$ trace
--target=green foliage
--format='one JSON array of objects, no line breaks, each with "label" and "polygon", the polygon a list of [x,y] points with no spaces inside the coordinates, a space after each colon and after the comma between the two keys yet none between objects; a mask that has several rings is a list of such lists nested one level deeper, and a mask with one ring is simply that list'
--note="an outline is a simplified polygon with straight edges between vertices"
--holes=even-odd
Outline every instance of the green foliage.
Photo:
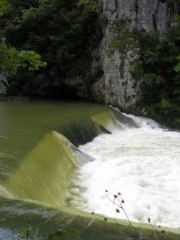
[{"label": "green foliage", "polygon": [[140,81],[141,95],[141,99],[138,104],[145,108],[147,115],[174,127],[179,127],[179,122],[177,117],[180,113],[179,107],[180,103],[180,57],[179,53],[180,51],[179,46],[180,36],[179,19],[179,15],[175,18],[176,24],[168,30],[168,32],[164,34],[156,32],[152,33],[147,32],[144,30],[135,29],[131,31],[127,28],[129,24],[128,19],[122,19],[117,22],[113,28],[114,32],[114,37],[109,46],[109,53],[112,54],[116,49],[122,53],[122,57],[130,49],[138,50],[138,55],[140,52],[140,57],[138,61],[132,63],[131,75],[134,80]]},{"label": "green foliage", "polygon": [[[79,76],[85,80],[83,81],[88,81],[88,77],[90,70],[90,62],[93,60],[91,54],[93,49],[97,48],[102,35],[102,22],[99,21],[100,15],[100,10],[97,1],[93,0],[88,0],[84,1],[78,0],[72,0],[68,1],[64,0],[59,1],[55,0],[50,1],[46,0],[32,0],[25,4],[23,0],[10,1],[11,7],[7,13],[3,16],[1,23],[0,23],[8,44],[9,43],[17,49],[34,50],[32,51],[38,52],[47,63],[47,68],[33,75],[27,72],[17,72],[16,79],[10,82],[9,93],[12,89],[32,97],[49,97],[54,98],[62,96],[66,78],[71,78],[75,76]],[[28,93],[27,85],[31,86]],[[21,80],[26,78],[26,81]]]},{"label": "green foliage", "polygon": [[176,118],[175,121],[176,124],[180,125],[180,118]]},{"label": "green foliage", "polygon": [[18,54],[19,61],[21,62],[20,67],[24,68],[28,68],[29,71],[36,71],[40,69],[41,67],[45,67],[47,65],[45,61],[43,63],[41,60],[41,56],[33,51],[21,50],[23,51],[19,51]]},{"label": "green foliage", "polygon": [[[38,70],[42,67],[46,67],[46,63],[41,60],[41,56],[33,51],[27,50],[17,50],[17,49],[13,47],[9,47],[4,43],[0,43],[0,57],[1,55],[0,62],[0,73],[6,76],[8,76],[17,74],[17,73],[19,69],[23,70],[22,69],[30,71],[34,71]],[[0,5],[0,16],[2,16],[10,7],[9,3],[5,0],[1,0]],[[0,92],[1,94],[5,94],[8,86],[6,81],[2,81],[0,78]],[[9,28],[9,30],[12,26],[10,23]],[[3,36],[2,32],[1,35]]]},{"label": "green foliage", "polygon": [[27,240],[33,240],[37,239],[36,237],[36,233],[32,226],[28,224],[29,225],[24,225],[19,228],[19,231],[18,238],[24,240],[22,239]]},{"label": "green foliage", "polygon": [[120,52],[125,53],[127,50],[128,49],[136,44],[134,40],[133,36],[131,32],[125,32],[120,38],[116,38],[112,40],[109,46],[110,53],[114,53],[112,52],[116,49],[118,49]]},{"label": "green foliage", "polygon": [[70,234],[75,238],[78,233],[78,231],[73,229],[57,229],[55,232],[49,235],[48,240],[59,240],[64,238],[65,236]]},{"label": "green foliage", "polygon": [[119,20],[118,20],[113,27],[114,37],[110,43],[109,46],[109,53],[111,54],[113,53],[115,49],[117,49],[122,53],[128,52],[127,51],[127,50],[133,47],[138,47],[138,43],[135,37],[136,36],[134,31],[129,31],[128,27],[129,23],[130,20],[127,18],[123,18]]},{"label": "green foliage", "polygon": [[4,74],[9,75],[16,74],[19,68],[23,68],[28,70],[31,71],[39,70],[39,68],[46,66],[46,63],[41,61],[41,56],[33,51],[28,51],[23,50],[19,51],[16,49],[12,47],[12,48],[7,47],[7,45],[5,44],[0,44],[0,57],[1,55],[0,62],[0,72]]},{"label": "green foliage", "polygon": [[142,80],[143,76],[143,72],[142,68],[141,63],[138,63],[138,62],[134,64],[133,65],[131,72],[130,72],[133,79],[137,81]]},{"label": "green foliage", "polygon": [[171,106],[172,107],[170,102],[167,100],[163,98],[162,97],[160,104],[160,108],[162,113],[167,113],[170,108],[171,110]]},{"label": "green foliage", "polygon": [[113,26],[113,32],[115,33],[116,37],[120,35],[121,35],[122,31],[123,33],[128,31],[128,27],[131,20],[132,19],[130,19],[126,17],[125,17],[123,18],[122,18],[115,22],[115,24]]},{"label": "green foliage", "polygon": [[154,64],[158,61],[158,57],[157,53],[150,50],[151,49],[146,49],[148,50],[144,51],[143,55],[143,59],[145,64]]},{"label": "green foliage", "polygon": [[[164,78],[162,76],[155,74],[157,73],[150,73],[152,72],[143,74],[143,79],[142,86],[146,87],[147,86],[149,90],[151,88],[155,90],[155,88],[158,88],[158,91],[159,89],[158,87],[160,86],[161,87],[165,82]],[[142,68],[141,69],[142,71]]]},{"label": "green foliage", "polygon": [[176,72],[180,72],[180,56],[179,54],[176,58],[179,62],[177,63],[174,69]]},{"label": "green foliage", "polygon": [[139,36],[139,40],[141,47],[141,60],[142,64],[141,68],[143,72],[143,82],[141,83],[142,97],[141,102],[142,100],[144,107],[145,105],[147,115],[151,116],[158,120],[163,122],[169,126],[178,128],[180,126],[177,118],[180,113],[179,105],[180,103],[180,66],[178,61],[180,60],[179,54],[179,50],[180,32],[179,28],[171,28],[162,39],[156,35],[155,37],[152,33],[150,37],[148,33],[145,35],[143,32],[143,37]]},{"label": "green foliage", "polygon": [[8,6],[8,1],[6,0],[1,0],[0,3],[0,16],[2,16],[6,10],[7,10],[9,5]]}]

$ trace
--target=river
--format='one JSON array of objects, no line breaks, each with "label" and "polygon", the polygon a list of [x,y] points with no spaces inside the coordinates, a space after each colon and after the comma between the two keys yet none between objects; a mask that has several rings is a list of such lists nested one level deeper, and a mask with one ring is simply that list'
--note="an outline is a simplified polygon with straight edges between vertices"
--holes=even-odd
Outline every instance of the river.
[{"label": "river", "polygon": [[[28,219],[34,219],[36,226],[40,219],[46,222],[61,207],[71,207],[87,211],[103,214],[107,216],[126,219],[124,212],[117,213],[117,207],[111,202],[116,194],[124,203],[123,207],[131,221],[146,223],[149,217],[153,224],[175,228],[180,228],[180,191],[179,187],[180,179],[180,133],[176,131],[170,131],[152,120],[122,113],[115,109],[92,103],[55,102],[25,102],[0,102],[0,232],[3,237],[6,231]],[[19,215],[18,222],[15,216]]]},{"label": "river", "polygon": [[[180,132],[170,131],[161,127],[152,120],[128,115],[133,121],[137,124],[138,128],[132,128],[126,125],[112,128],[112,135],[100,135],[91,142],[81,146],[80,149],[96,159],[92,162],[88,163],[81,168],[79,177],[83,186],[88,189],[82,194],[86,202],[85,207],[96,212],[105,214],[112,217],[127,218],[123,212],[117,214],[115,210],[116,208],[108,198],[113,199],[115,194],[121,193],[121,199],[125,200],[124,207],[129,217],[133,221],[148,222],[148,218],[151,218],[151,222],[156,225],[167,226],[176,228],[180,226],[180,191],[178,187],[180,180]],[[108,189],[108,194],[104,191]]]}]

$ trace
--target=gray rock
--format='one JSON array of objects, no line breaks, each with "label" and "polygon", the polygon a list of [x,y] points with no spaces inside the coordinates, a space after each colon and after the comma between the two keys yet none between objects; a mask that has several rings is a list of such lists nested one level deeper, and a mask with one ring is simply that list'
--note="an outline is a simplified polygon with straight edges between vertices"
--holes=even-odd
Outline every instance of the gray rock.
[{"label": "gray rock", "polygon": [[94,83],[91,89],[93,98],[97,101],[116,106],[126,109],[130,106],[135,104],[139,98],[140,94],[139,85],[141,81],[137,82],[132,78],[131,73],[133,62],[136,62],[139,58],[139,48],[131,44],[127,45],[125,50],[122,52],[117,49],[115,49],[113,53],[109,54],[109,45],[111,41],[115,36],[113,29],[114,24],[118,21],[123,19],[127,19],[127,25],[123,31],[130,31],[135,28],[140,29],[144,29],[149,32],[154,31],[158,31],[165,32],[168,28],[168,14],[169,12],[167,2],[162,3],[158,0],[101,0],[103,10],[108,20],[108,24],[99,50],[101,57],[99,64],[103,70],[104,75]]}]

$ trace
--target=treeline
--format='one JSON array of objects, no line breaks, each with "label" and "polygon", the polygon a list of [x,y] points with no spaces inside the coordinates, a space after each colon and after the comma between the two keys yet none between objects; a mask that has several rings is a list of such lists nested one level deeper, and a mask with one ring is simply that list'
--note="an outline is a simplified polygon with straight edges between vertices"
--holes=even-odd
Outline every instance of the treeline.
[{"label": "treeline", "polygon": [[[66,80],[68,79],[72,80],[75,76],[79,76],[83,81],[87,89],[98,78],[98,74],[103,75],[102,69],[97,70],[96,76],[92,76],[91,67],[93,50],[97,49],[101,41],[103,25],[106,24],[106,18],[103,17],[97,0],[2,0],[0,2],[0,36],[1,40],[0,47],[0,79],[3,75],[8,76],[8,83],[0,81],[0,92],[5,92],[9,95],[16,95],[27,96],[31,98],[57,99],[66,98],[78,98],[78,89],[73,87],[73,84],[67,85]],[[176,18],[170,19],[171,23],[171,27],[167,33],[148,33],[144,31],[134,30],[131,32],[125,32],[125,36],[118,37],[115,41],[110,43],[110,47],[118,48],[121,52],[126,44],[130,44],[133,38],[133,44],[137,43],[137,45],[140,49],[140,60],[132,65],[131,73],[133,78],[140,82],[141,94],[140,100],[134,108],[128,110],[135,113],[144,114],[168,125],[176,128],[180,126],[180,35],[180,13],[179,0],[169,0],[169,4],[176,7]],[[123,26],[122,21],[120,21],[119,31],[122,31]],[[98,58],[101,56],[94,56]]]},{"label": "treeline", "polygon": [[159,33],[151,34],[141,32],[138,36],[141,49],[141,57],[140,59],[141,63],[137,63],[134,67],[134,73],[136,77],[143,80],[140,86],[142,94],[140,101],[137,105],[142,109],[145,108],[144,113],[148,116],[155,119],[160,122],[170,127],[176,128],[180,128],[180,23],[180,19],[178,15],[174,21],[174,27],[171,27],[168,32],[163,34]]},{"label": "treeline", "polygon": [[[148,32],[144,30],[136,29],[130,30],[127,28],[129,19],[121,19],[114,24],[114,32],[116,33],[109,46],[109,54],[113,53],[116,48],[123,54],[127,49],[139,49],[139,59],[131,62],[131,70],[130,72],[132,77],[140,87],[139,100],[135,105],[127,109],[127,111],[136,114],[150,117],[167,126],[175,128],[180,128],[180,14],[180,7],[177,3],[177,0],[170,1],[175,14],[169,20],[169,27],[167,32],[157,32],[159,31]],[[122,57],[122,64],[124,60]]]},{"label": "treeline", "polygon": [[19,50],[32,50],[41,55],[42,61],[47,63],[47,67],[35,72],[29,71],[24,71],[20,68],[17,69],[16,73],[9,78],[9,85],[7,91],[7,95],[23,95],[35,98],[49,98],[49,99],[65,97],[70,98],[75,97],[76,93],[73,89],[69,89],[65,85],[65,79],[78,75],[86,80],[92,59],[91,53],[93,49],[97,47],[100,41],[102,35],[99,23],[100,12],[98,2],[95,0],[47,0],[8,0],[8,7],[0,20],[1,33],[2,37],[5,37],[5,41],[8,46],[12,46]]},{"label": "treeline", "polygon": [[136,114],[144,115],[150,117],[167,126],[175,128],[180,128],[180,54],[180,25],[179,16],[177,16],[174,21],[174,27],[169,28],[169,29],[166,33],[152,32],[149,33],[143,30],[134,30],[129,33],[134,42],[140,49],[140,56],[139,60],[132,64],[131,75],[135,80],[140,82],[140,88],[141,92],[137,104],[128,110]]}]

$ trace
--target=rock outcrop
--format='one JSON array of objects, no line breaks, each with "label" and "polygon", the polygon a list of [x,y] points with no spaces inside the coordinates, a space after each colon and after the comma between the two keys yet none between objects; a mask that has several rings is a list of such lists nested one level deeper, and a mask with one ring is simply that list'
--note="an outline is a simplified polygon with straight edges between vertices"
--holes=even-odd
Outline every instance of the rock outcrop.
[{"label": "rock outcrop", "polygon": [[99,64],[102,69],[103,73],[102,77],[92,85],[92,95],[95,100],[101,102],[126,109],[130,106],[135,104],[140,96],[139,83],[133,78],[131,74],[133,63],[139,60],[139,47],[135,44],[130,44],[128,41],[124,49],[120,50],[115,47],[109,51],[109,47],[111,42],[117,35],[114,30],[115,25],[119,20],[119,24],[122,24],[122,30],[117,37],[121,38],[125,32],[130,32],[135,28],[139,30],[143,29],[148,32],[155,31],[165,32],[168,28],[168,17],[170,10],[166,0],[120,0],[100,0],[101,5],[105,15],[106,15],[108,22],[101,44],[99,51],[101,56],[99,61],[95,65]]}]

